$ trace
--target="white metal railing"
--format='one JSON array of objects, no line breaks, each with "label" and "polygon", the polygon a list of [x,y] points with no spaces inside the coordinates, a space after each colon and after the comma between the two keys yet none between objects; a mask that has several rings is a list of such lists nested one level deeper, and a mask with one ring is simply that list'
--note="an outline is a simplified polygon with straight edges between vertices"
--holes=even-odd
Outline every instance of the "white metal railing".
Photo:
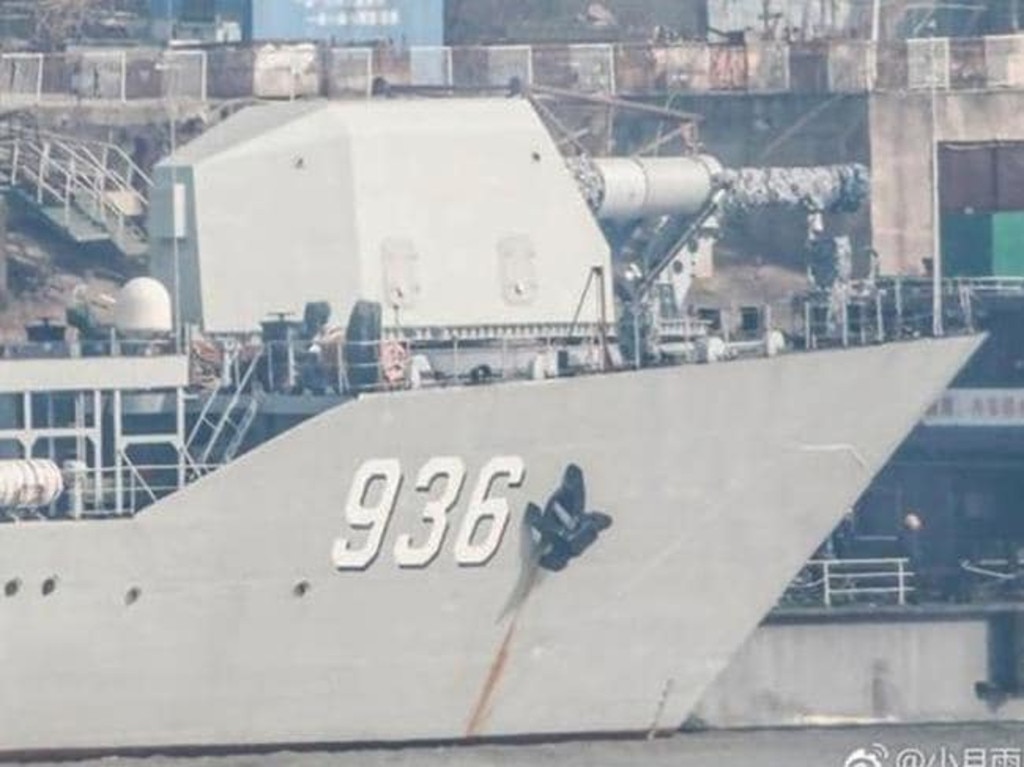
[{"label": "white metal railing", "polygon": [[0,362],[56,358],[100,357],[140,357],[168,356],[176,354],[172,339],[144,340],[116,338],[112,330],[109,338],[68,341],[0,343]]},{"label": "white metal railing", "polygon": [[114,144],[64,135],[53,132],[34,129],[30,131],[22,131],[20,138],[49,141],[61,148],[84,165],[83,172],[92,175],[98,190],[121,192],[129,196],[142,210],[140,215],[144,215],[148,205],[148,192],[152,187],[152,178],[142,170],[122,148]]},{"label": "white metal railing", "polygon": [[984,559],[977,562],[965,560],[959,564],[962,571],[993,583],[1004,583],[1019,580],[1022,575],[1019,564],[1003,559]]},{"label": "white metal railing", "polygon": [[[82,517],[113,515],[119,508],[121,514],[134,515],[147,506],[182,489],[177,480],[178,468],[175,464],[137,464],[124,455],[122,468],[104,467],[98,471],[99,479],[98,485],[94,480],[96,472],[91,468],[87,469],[88,481],[84,482],[81,489]],[[188,462],[189,470],[186,482],[197,479],[217,467]],[[119,503],[116,497],[119,486],[123,495]],[[69,497],[69,504],[75,502]],[[117,481],[119,472],[121,482]]]},{"label": "white metal railing", "polygon": [[[222,396],[208,396],[204,408],[221,408],[234,392],[249,391],[285,392],[308,391],[313,393],[385,391],[504,380],[549,378],[569,372],[588,373],[633,363],[618,357],[616,343],[618,329],[615,323],[590,321],[517,325],[384,328],[379,339],[349,339],[343,326],[329,326],[311,338],[297,337],[291,340],[263,341],[253,334],[194,337],[190,343],[192,385],[207,391],[224,388]],[[686,318],[664,323],[660,333],[661,346],[674,361],[717,362],[752,356],[774,356],[785,351],[785,340],[779,332],[770,330],[753,336],[709,345],[707,323],[698,319]],[[205,410],[200,417],[200,424],[208,419]]]},{"label": "white metal railing", "polygon": [[[208,54],[201,50],[168,50],[150,53],[127,49],[95,49],[72,53],[0,53],[0,100],[13,105],[34,104],[63,99],[71,99],[104,102],[125,102],[144,99],[157,100],[173,95],[175,99],[205,101],[207,97]],[[150,70],[170,67],[179,71],[174,80],[173,94],[168,93],[168,79],[157,80],[150,76]],[[138,76],[140,70],[148,76]]]},{"label": "white metal railing", "polygon": [[0,95],[6,103],[38,103],[41,99],[43,89],[45,56],[41,53],[6,53],[0,56]]},{"label": "white metal railing", "polygon": [[[66,485],[63,493],[50,506],[34,508],[0,508],[0,522],[44,520],[83,520],[116,516],[133,516],[152,504],[180,490],[184,486],[179,480],[179,467],[175,464],[140,464],[134,462],[123,452],[121,468],[113,466],[83,466],[77,479],[71,474],[65,471]],[[218,467],[190,464],[185,485]]]},{"label": "white metal railing", "polygon": [[[242,415],[240,420],[235,420],[236,410],[240,405],[244,392],[248,387],[258,367],[263,354],[262,349],[248,361],[236,384],[229,387],[226,404],[223,408],[218,419],[212,419],[212,406],[222,389],[217,389],[210,393],[186,442],[186,452],[198,451],[198,464],[203,465],[215,465],[216,449],[227,429],[231,432],[227,437],[228,441],[219,463],[226,463],[234,457],[255,417],[258,406],[258,400],[254,395],[241,405]],[[225,358],[225,363],[230,365],[239,363],[238,348]],[[207,439],[200,449],[198,439],[204,428],[208,431]]]},{"label": "white metal railing", "polygon": [[972,277],[970,278],[950,278],[946,280],[948,293],[950,284],[956,288],[963,288],[978,296],[1008,296],[1024,294],[1024,277]]},{"label": "white metal railing", "polygon": [[45,131],[14,127],[0,141],[0,167],[9,184],[22,190],[40,206],[56,206],[62,211],[64,227],[72,227],[74,215],[80,214],[103,231],[123,248],[130,239],[142,244],[146,237],[143,225],[149,203],[148,196],[153,182],[120,147],[103,142],[83,140]]},{"label": "white metal railing", "polygon": [[497,87],[506,87],[513,79],[517,79],[525,86],[533,85],[533,51],[531,46],[527,45],[507,45],[485,47],[487,59],[487,69],[486,78],[489,85]]},{"label": "white metal railing", "polygon": [[911,90],[948,89],[950,85],[950,40],[946,38],[913,38],[907,40],[908,86]]},{"label": "white metal railing", "polygon": [[336,48],[331,50],[325,71],[327,78],[327,92],[330,97],[371,97],[374,75],[373,48]]},{"label": "white metal railing", "polygon": [[[578,333],[571,338],[543,335],[522,337],[507,334],[453,335],[440,339],[419,339],[388,331],[381,340],[349,341],[340,329],[318,339],[266,342],[258,345],[266,365],[259,382],[270,390],[303,388],[302,369],[313,357],[322,377],[323,388],[344,391],[351,387],[363,391],[385,391],[466,383],[551,376],[559,352],[570,352],[574,366],[597,370],[601,367],[599,334],[593,326],[581,325]],[[346,350],[356,353],[347,358]]]},{"label": "white metal railing", "polygon": [[[806,341],[809,348],[816,348],[820,345],[848,345],[882,342],[889,339],[914,338],[932,333],[933,282],[931,277],[907,276],[885,276],[873,280],[852,280],[840,290],[812,292],[797,298],[803,312],[794,311],[791,329],[793,335]],[[993,297],[1016,298],[1024,296],[1024,277],[948,277],[943,279],[941,287],[944,324],[947,333],[976,332],[976,302]]]},{"label": "white metal railing", "polygon": [[831,560],[819,559],[809,561],[789,587],[783,601],[788,604],[835,606],[839,604],[889,602],[904,606],[915,589],[913,584],[914,574],[907,558],[873,558],[869,559],[839,559]]},{"label": "white metal railing", "polygon": [[449,86],[454,84],[452,54],[452,49],[448,47],[410,47],[409,52],[410,79],[413,85],[424,86]]},{"label": "white metal railing", "polygon": [[987,87],[992,88],[1009,88],[1018,87],[1024,77],[1024,35],[995,35],[983,37],[984,45]]},{"label": "white metal railing", "polygon": [[[217,97],[219,73],[216,68],[246,68],[247,91],[236,96],[257,97],[262,89],[277,97],[316,95],[323,88],[333,96],[368,97],[376,75],[409,85],[471,87],[483,83],[503,88],[514,77],[524,84],[573,81],[580,90],[615,94],[653,86],[660,77],[667,86],[699,92],[739,88],[772,92],[794,89],[794,57],[803,53],[789,44],[767,41],[741,46],[680,41],[647,43],[625,42],[611,44],[529,45],[408,47],[390,56],[379,49],[334,47],[325,57],[310,51],[310,42],[233,51],[238,57],[223,64],[217,49],[148,51],[126,49],[88,50],[75,53],[0,53],[0,100],[13,106],[65,99],[116,102],[151,100],[202,102]],[[869,92],[876,87],[894,49],[890,43],[847,38],[824,40],[821,53],[833,92]],[[918,90],[978,87],[976,83],[958,84],[955,77],[964,57],[947,38],[915,38],[905,41],[905,75],[882,87]],[[1024,34],[970,38],[985,50],[982,88],[1024,88]],[[174,77],[154,77],[154,72],[174,70]]]}]

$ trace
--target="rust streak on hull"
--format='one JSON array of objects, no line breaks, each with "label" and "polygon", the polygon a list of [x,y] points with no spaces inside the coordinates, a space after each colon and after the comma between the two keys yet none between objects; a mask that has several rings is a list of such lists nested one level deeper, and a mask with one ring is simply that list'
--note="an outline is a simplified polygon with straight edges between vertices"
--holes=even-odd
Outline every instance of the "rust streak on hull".
[{"label": "rust streak on hull", "polygon": [[508,658],[511,642],[514,635],[518,619],[518,611],[510,623],[507,630],[489,669],[488,674],[475,705],[466,730],[466,737],[472,737],[478,735],[489,713],[492,699],[503,674]]}]

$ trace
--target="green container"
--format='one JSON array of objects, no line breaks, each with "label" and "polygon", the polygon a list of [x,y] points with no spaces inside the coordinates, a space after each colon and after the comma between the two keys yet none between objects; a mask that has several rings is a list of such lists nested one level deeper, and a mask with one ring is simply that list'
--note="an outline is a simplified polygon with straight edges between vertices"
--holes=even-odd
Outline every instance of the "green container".
[{"label": "green container", "polygon": [[949,277],[975,277],[992,275],[993,228],[993,214],[969,214],[948,212],[941,215],[942,267],[943,275]]},{"label": "green container", "polygon": [[992,214],[992,275],[999,277],[1024,277],[1024,211],[1010,211]]}]

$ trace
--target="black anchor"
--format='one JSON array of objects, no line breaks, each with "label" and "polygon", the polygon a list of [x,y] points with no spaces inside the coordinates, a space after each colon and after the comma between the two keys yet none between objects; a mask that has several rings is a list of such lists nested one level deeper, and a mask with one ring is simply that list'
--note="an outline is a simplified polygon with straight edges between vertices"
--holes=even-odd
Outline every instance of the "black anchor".
[{"label": "black anchor", "polygon": [[565,568],[569,561],[579,556],[596,541],[601,532],[611,526],[612,518],[607,514],[597,511],[586,511],[585,483],[582,470],[576,464],[570,464],[566,469],[560,486],[550,497],[543,510],[533,503],[528,504],[526,511],[526,521],[539,535],[540,566],[551,571],[559,571]]}]

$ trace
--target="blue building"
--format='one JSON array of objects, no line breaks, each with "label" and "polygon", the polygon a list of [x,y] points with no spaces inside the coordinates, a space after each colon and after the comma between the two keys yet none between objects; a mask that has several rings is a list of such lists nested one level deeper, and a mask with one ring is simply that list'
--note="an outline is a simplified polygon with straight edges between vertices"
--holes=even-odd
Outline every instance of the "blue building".
[{"label": "blue building", "polygon": [[218,24],[230,23],[239,25],[246,41],[326,40],[342,45],[388,42],[400,47],[415,46],[438,46],[444,44],[444,0],[149,0],[154,25],[169,28],[175,25]]},{"label": "blue building", "polygon": [[444,0],[251,0],[251,39],[259,40],[326,39],[342,44],[389,41],[399,46],[429,46],[444,45]]}]

